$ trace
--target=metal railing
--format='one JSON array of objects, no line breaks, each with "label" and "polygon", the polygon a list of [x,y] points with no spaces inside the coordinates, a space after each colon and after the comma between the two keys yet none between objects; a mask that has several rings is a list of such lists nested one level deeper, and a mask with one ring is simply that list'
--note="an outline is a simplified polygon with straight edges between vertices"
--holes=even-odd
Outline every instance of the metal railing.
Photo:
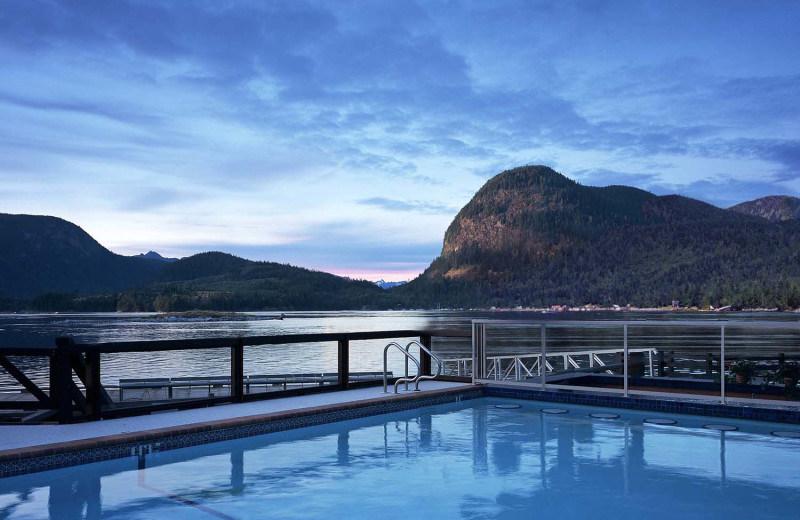
[{"label": "metal railing", "polygon": [[472,377],[472,368],[473,358],[451,358],[442,360],[443,365],[442,368],[443,374],[450,376],[461,377]]},{"label": "metal railing", "polygon": [[[800,406],[800,388],[795,373],[800,367],[794,360],[800,360],[800,321],[693,320],[593,321],[567,321],[473,320],[472,325],[472,358],[445,359],[446,373],[461,375],[470,372],[474,383],[532,386],[542,390],[618,393],[625,396],[642,395],[681,397],[729,402]],[[564,347],[590,341],[579,335],[590,336],[589,331],[602,331],[602,346],[587,345],[580,349]],[[502,349],[516,352],[497,355],[487,353],[512,335],[515,341],[502,345]],[[663,342],[660,346],[631,347],[631,341],[640,341]],[[526,329],[513,336],[512,329]],[[746,377],[736,377],[742,370]],[[792,375],[782,379],[780,373]]]},{"label": "metal railing", "polygon": [[[389,375],[388,368],[388,353],[391,347],[394,347],[404,355],[405,369],[405,373],[403,377],[397,378],[394,384],[394,393],[398,394],[398,387],[400,383],[404,383],[406,392],[408,389],[408,383],[414,383],[414,391],[419,391],[419,383],[423,380],[432,380],[441,376],[443,364],[442,360],[435,355],[430,349],[421,343],[416,341],[411,341],[404,347],[396,342],[389,342],[384,349],[383,362],[384,371],[383,374],[383,392],[388,393],[387,388]],[[411,346],[417,346],[420,351],[420,357],[425,356],[428,360],[432,359],[436,361],[437,365],[437,369],[436,374],[431,375],[423,372],[421,368],[420,362],[410,351]],[[417,367],[417,375],[412,378],[409,373],[409,360],[413,362]]]},{"label": "metal railing", "polygon": [[435,374],[425,374],[420,371],[415,381],[415,390],[418,390],[420,380],[434,380],[442,375],[443,361],[432,352],[429,348],[417,341],[411,341],[406,346],[406,350],[410,352],[410,346],[417,346],[420,351],[420,355],[427,355],[427,358],[436,361],[437,365],[437,370]]},{"label": "metal railing", "polygon": [[[518,355],[487,356],[486,360],[487,368],[486,379],[519,381],[536,377],[541,377],[544,364],[548,373],[556,373],[556,369],[549,359],[543,364],[541,362],[541,353]],[[589,372],[605,372],[611,374],[611,368],[601,359],[600,355],[624,353],[622,349],[600,349],[587,351],[560,352],[556,354],[548,354],[547,358],[560,357],[563,361],[563,370],[568,372],[571,368]],[[446,366],[455,364],[455,368],[444,372],[449,375],[455,374],[459,376],[470,374],[469,368],[472,364],[472,358],[455,358],[442,360]],[[648,369],[651,377],[655,375],[656,368],[654,356],[660,354],[656,348],[642,348],[640,349],[630,349],[629,353],[648,353]],[[588,370],[581,365],[582,357],[587,357],[586,362],[589,368],[595,370]]]},{"label": "metal railing", "polygon": [[[381,381],[378,377],[352,380],[350,368],[350,342],[357,341],[417,337],[423,347],[419,360],[419,375],[431,374],[431,346],[434,337],[469,338],[469,332],[454,330],[395,330],[343,333],[296,334],[175,340],[93,343],[77,343],[70,338],[57,338],[53,347],[29,348],[0,347],[0,366],[28,392],[30,398],[22,400],[0,400],[0,409],[20,411],[20,422],[40,422],[51,419],[66,424],[80,419],[89,421],[121,416],[144,414],[165,410],[193,408],[312,393],[347,390],[351,388],[380,385]],[[227,386],[229,395],[211,396],[201,398],[156,400],[133,403],[115,401],[109,393],[111,386],[101,383],[101,354],[184,351],[199,349],[229,349],[229,374],[220,385]],[[323,377],[321,385],[259,393],[245,392],[249,377],[244,375],[244,353],[246,349],[267,349],[273,345],[335,342],[338,369],[334,376]],[[34,382],[12,357],[43,357],[48,359],[49,369],[46,384]]]},{"label": "metal railing", "polygon": [[[389,342],[384,349],[383,358],[383,364],[384,368],[383,375],[383,393],[388,393],[387,389],[388,381],[388,353],[390,348],[394,347],[404,355],[405,367],[405,373],[403,377],[397,378],[394,384],[394,393],[398,394],[398,385],[404,382],[406,391],[408,388],[408,382],[416,382],[415,391],[418,391],[418,379],[422,371],[420,361],[409,352],[408,347],[402,347],[398,342]],[[409,376],[408,361],[410,360],[417,366],[417,376],[413,378]]]}]

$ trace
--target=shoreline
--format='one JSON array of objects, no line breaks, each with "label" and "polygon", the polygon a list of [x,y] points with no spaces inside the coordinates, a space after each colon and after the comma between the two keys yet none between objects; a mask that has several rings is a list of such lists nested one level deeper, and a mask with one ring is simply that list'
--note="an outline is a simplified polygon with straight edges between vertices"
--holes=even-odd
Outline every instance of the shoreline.
[{"label": "shoreline", "polygon": [[622,313],[687,314],[692,313],[715,314],[750,314],[755,313],[800,314],[800,309],[755,308],[729,309],[725,308],[715,309],[703,309],[695,307],[626,307],[614,308],[594,306],[582,306],[562,308],[499,307],[485,308],[438,308],[380,309],[367,310],[361,309],[318,310],[272,310],[254,311],[250,310],[228,311],[195,310],[179,312],[116,311],[110,312],[72,311],[0,311],[0,316],[27,316],[36,315],[49,316],[96,315],[143,317],[166,320],[177,319],[244,319],[248,316],[259,318],[269,317],[276,320],[282,314],[289,318],[298,313],[331,313],[342,312],[363,313],[384,312],[388,313],[417,312],[468,313],[472,312],[485,313],[530,313],[554,315],[572,313]]}]

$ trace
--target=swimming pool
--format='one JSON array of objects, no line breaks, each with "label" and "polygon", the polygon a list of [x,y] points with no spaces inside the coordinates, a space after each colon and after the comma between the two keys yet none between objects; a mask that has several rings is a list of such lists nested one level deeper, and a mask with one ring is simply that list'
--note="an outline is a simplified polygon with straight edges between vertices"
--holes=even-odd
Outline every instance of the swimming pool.
[{"label": "swimming pool", "polygon": [[[772,431],[799,432],[798,426],[681,415],[655,415],[651,413],[494,398],[485,398],[152,454],[144,458],[144,470],[135,457],[0,479],[0,518],[27,519],[115,518],[122,519],[389,518],[559,518],[672,519],[795,518],[800,507],[800,439],[777,438]],[[716,423],[737,428],[736,432],[703,428]],[[644,421],[655,418],[678,421],[674,424],[655,424]]]}]

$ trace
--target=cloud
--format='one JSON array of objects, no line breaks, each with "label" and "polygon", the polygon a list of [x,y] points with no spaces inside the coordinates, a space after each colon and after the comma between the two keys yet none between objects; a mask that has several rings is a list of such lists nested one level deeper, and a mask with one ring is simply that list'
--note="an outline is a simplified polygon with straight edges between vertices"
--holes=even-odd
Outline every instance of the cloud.
[{"label": "cloud", "polygon": [[[433,258],[432,236],[442,235],[452,213],[478,189],[485,178],[526,163],[548,164],[586,184],[629,184],[661,192],[676,191],[724,205],[800,186],[800,149],[797,132],[800,69],[793,58],[800,43],[796,22],[800,7],[784,2],[726,5],[704,2],[529,1],[455,2],[260,1],[28,0],[5,2],[0,13],[0,54],[4,75],[0,96],[0,167],[4,204],[17,212],[54,213],[86,223],[98,219],[113,229],[127,229],[119,210],[138,222],[173,221],[169,237],[182,237],[180,220],[203,222],[191,228],[191,242],[214,244],[224,241],[213,226],[226,226],[232,243],[253,244],[258,229],[286,230],[326,251],[325,262],[334,262],[336,242],[359,244],[360,261],[389,263],[381,251],[402,255],[377,238],[381,228],[389,229],[404,214],[404,247],[416,243]],[[343,229],[320,232],[320,222],[361,211],[377,221],[359,215]],[[302,257],[316,258],[311,246],[291,252],[302,266]],[[139,226],[137,241],[159,233]],[[134,239],[107,231],[119,243]]]},{"label": "cloud", "polygon": [[738,138],[740,139],[721,139],[696,145],[699,154],[710,157],[733,157],[743,159],[753,159],[773,162],[778,168],[773,172],[775,180],[791,180],[800,178],[800,140],[770,139]]},{"label": "cloud", "polygon": [[430,214],[454,215],[458,209],[450,206],[438,203],[423,201],[407,201],[391,199],[383,197],[373,197],[369,198],[357,200],[358,204],[378,207],[388,211],[405,212],[414,212]]},{"label": "cloud", "polygon": [[47,100],[30,98],[0,92],[0,104],[7,104],[38,111],[45,111],[64,112],[106,118],[115,122],[126,123],[139,123],[152,125],[160,122],[159,118],[153,116],[133,113],[118,110],[113,107],[83,101]]},{"label": "cloud", "polygon": [[727,208],[740,203],[762,197],[781,194],[800,195],[796,192],[792,193],[784,187],[773,182],[755,181],[744,181],[724,176],[714,180],[701,180],[684,184],[659,184],[655,183],[648,186],[650,190],[659,195],[671,194],[675,193],[702,200],[722,208]]},{"label": "cloud", "polygon": [[296,51],[312,40],[319,40],[335,24],[329,12],[302,2],[281,3],[239,2],[224,5],[199,2],[167,1],[156,3],[127,0],[120,0],[110,3],[103,0],[87,0],[79,2],[64,0],[33,0],[29,2],[16,2],[5,6],[0,21],[4,41],[10,45],[46,50],[53,50],[64,46],[108,52],[130,51],[145,57],[163,60],[183,59],[201,67],[205,76],[222,81],[239,81],[256,75],[262,70],[287,78],[307,75],[309,62]]},{"label": "cloud", "polygon": [[638,187],[644,189],[656,183],[659,179],[658,174],[648,173],[630,173],[620,172],[608,169],[589,169],[572,172],[569,176],[585,185],[594,186],[624,185]]},{"label": "cloud", "polygon": [[390,156],[375,154],[352,148],[338,151],[338,154],[344,157],[342,166],[351,170],[371,172],[377,170],[390,173],[396,175],[406,176],[416,172],[416,165],[412,162],[399,160]]},{"label": "cloud", "polygon": [[730,175],[717,175],[711,178],[686,183],[666,182],[659,174],[635,173],[628,173],[605,169],[573,171],[569,176],[585,185],[597,186],[620,185],[634,186],[661,195],[678,194],[706,201],[719,207],[726,208],[745,201],[771,195],[791,193],[796,194],[779,183],[784,179],[744,180],[738,179]]},{"label": "cloud", "polygon": [[198,195],[172,189],[148,189],[134,188],[134,191],[125,191],[118,194],[119,201],[117,206],[123,211],[151,211],[160,209],[174,204],[178,202],[189,200],[197,200]]}]

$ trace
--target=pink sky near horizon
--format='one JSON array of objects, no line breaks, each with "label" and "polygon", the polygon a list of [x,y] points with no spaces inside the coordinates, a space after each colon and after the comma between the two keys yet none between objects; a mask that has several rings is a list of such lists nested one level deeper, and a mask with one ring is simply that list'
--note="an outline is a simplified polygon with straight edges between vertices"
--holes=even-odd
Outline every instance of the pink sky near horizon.
[{"label": "pink sky near horizon", "polygon": [[391,270],[393,271],[377,270],[349,269],[320,269],[323,271],[331,273],[336,275],[353,279],[361,279],[373,281],[383,280],[387,282],[406,281],[410,281],[422,273],[422,270]]}]

